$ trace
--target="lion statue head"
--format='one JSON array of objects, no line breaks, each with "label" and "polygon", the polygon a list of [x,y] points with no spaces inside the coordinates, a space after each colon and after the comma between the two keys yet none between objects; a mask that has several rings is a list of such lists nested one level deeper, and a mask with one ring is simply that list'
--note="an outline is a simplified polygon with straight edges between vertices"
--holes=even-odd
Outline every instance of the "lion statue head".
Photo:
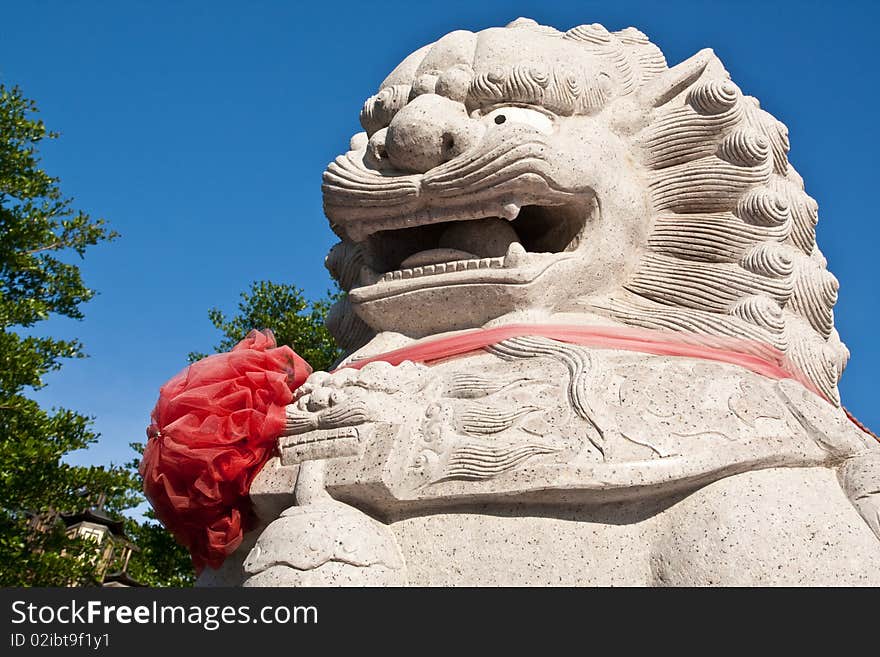
[{"label": "lion statue head", "polygon": [[814,240],[818,208],[787,158],[789,143],[786,127],[740,91],[714,53],[706,49],[670,69],[661,51],[634,27],[611,33],[599,24],[577,26],[565,32],[520,18],[503,28],[453,32],[411,54],[385,79],[359,115],[364,131],[352,136],[350,150],[328,166],[323,179],[324,210],[341,241],[329,253],[326,265],[348,296],[333,309],[328,324],[343,347],[357,349],[378,332],[391,331],[414,337],[537,317],[747,339],[782,351],[833,404],[840,404],[836,386],[849,355],[832,324],[838,286]]}]

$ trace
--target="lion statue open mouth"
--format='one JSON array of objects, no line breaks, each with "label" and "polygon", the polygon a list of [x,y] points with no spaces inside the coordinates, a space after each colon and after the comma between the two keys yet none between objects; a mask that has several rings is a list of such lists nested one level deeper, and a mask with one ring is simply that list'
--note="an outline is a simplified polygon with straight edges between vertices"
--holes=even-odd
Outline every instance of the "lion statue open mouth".
[{"label": "lion statue open mouth", "polygon": [[326,584],[763,584],[880,583],[880,444],[842,411],[837,384],[849,356],[833,325],[838,286],[815,242],[817,206],[788,160],[787,128],[739,90],[710,49],[669,68],[660,50],[634,27],[612,33],[596,23],[562,31],[521,18],[503,28],[453,32],[407,56],[365,103],[349,151],[329,165],[323,175],[324,210],[340,240],[327,257],[327,268],[347,293],[332,311],[327,323],[348,354],[336,371],[312,373],[290,403],[276,456],[249,489],[263,524],[211,580],[252,586]]}]

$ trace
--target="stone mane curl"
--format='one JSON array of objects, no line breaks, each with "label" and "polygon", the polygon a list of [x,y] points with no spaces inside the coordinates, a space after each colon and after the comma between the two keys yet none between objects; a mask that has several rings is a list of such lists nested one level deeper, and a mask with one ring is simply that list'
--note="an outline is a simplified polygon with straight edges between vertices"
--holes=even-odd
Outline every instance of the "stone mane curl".
[{"label": "stone mane curl", "polygon": [[[653,227],[638,266],[620,290],[603,299],[582,299],[579,306],[601,311],[625,325],[751,339],[780,349],[833,404],[839,404],[837,384],[850,354],[834,329],[833,310],[839,285],[814,241],[819,206],[804,190],[803,181],[788,161],[789,141],[786,127],[761,107],[755,98],[743,95],[714,54],[707,65],[664,98],[650,97],[650,82],[668,70],[662,52],[634,27],[611,33],[597,24],[578,26],[564,33],[520,18],[507,28],[538,30],[578,44],[601,62],[601,72],[589,79],[580,71],[513,67],[475,74],[465,66],[420,75],[409,84],[391,83],[366,102],[360,118],[368,136],[385,127],[417,88],[421,94],[426,86],[451,91],[470,108],[505,101],[539,104],[564,116],[612,111],[614,102],[637,103],[644,118],[640,124],[620,129],[630,142],[635,159],[642,164],[654,212],[646,220]],[[342,243],[328,256],[328,268],[346,290],[353,285],[359,256],[355,245]],[[347,306],[341,306],[332,322],[349,347],[364,343],[370,335]],[[413,72],[431,50],[426,46],[410,64]]]},{"label": "stone mane curl", "polygon": [[533,29],[577,43],[604,65],[599,75],[563,64],[551,70],[536,66],[514,65],[476,73],[467,66],[457,66],[445,71],[435,71],[421,74],[410,84],[394,84],[386,86],[366,101],[360,115],[361,125],[369,136],[388,125],[393,117],[411,98],[413,93],[439,92],[463,102],[469,110],[506,102],[539,105],[562,116],[592,114],[604,108],[613,98],[632,94],[646,81],[655,77],[668,68],[663,54],[643,33],[632,27],[612,33],[599,24],[582,25],[563,33],[551,27],[539,25],[528,19],[519,19],[508,25],[508,29]]},{"label": "stone mane curl", "polygon": [[839,404],[837,384],[849,356],[834,327],[833,307],[837,299],[838,284],[816,244],[817,202],[804,191],[803,181],[788,161],[789,141],[786,127],[761,107],[755,98],[743,95],[716,58],[692,86],[654,111],[651,122],[633,137],[648,171],[650,193],[656,214],[646,251],[633,277],[623,286],[633,295],[610,302],[608,308],[615,317],[629,325],[756,339],[779,348],[834,404]]}]

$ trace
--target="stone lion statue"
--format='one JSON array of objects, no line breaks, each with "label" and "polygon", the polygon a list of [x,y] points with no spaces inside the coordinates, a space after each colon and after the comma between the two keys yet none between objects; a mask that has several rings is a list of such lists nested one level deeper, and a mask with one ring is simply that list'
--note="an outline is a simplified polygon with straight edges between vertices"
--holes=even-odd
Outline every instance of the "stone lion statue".
[{"label": "stone lion statue", "polygon": [[298,392],[275,457],[252,483],[250,494],[262,522],[219,570],[205,571],[201,584],[288,585],[673,585],[880,584],[880,442],[842,410],[837,384],[849,356],[832,321],[838,285],[815,241],[817,206],[789,161],[787,128],[738,87],[710,49],[673,66],[637,28],[611,32],[596,23],[562,31],[521,18],[502,28],[453,32],[404,58],[365,103],[349,151],[328,166],[323,181],[325,212],[340,241],[326,258],[329,270],[347,293],[327,322],[349,354],[332,373],[314,372]]}]

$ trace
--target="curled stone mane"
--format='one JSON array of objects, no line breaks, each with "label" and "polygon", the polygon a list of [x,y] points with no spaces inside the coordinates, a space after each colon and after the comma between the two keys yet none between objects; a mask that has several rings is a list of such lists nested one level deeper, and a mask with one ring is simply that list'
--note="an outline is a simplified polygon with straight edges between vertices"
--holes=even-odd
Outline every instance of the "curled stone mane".
[{"label": "curled stone mane", "polygon": [[613,315],[628,325],[748,338],[767,343],[782,351],[830,401],[839,404],[837,384],[849,356],[834,327],[833,307],[837,299],[838,284],[815,242],[818,205],[804,190],[803,181],[788,161],[789,140],[786,127],[758,105],[756,98],[744,96],[715,58],[695,83],[654,112],[651,122],[633,137],[647,169],[651,197],[656,211],[646,253],[625,288],[634,296],[609,304]]},{"label": "curled stone mane", "polygon": [[[850,354],[834,329],[833,310],[839,287],[815,241],[818,205],[804,190],[803,181],[788,161],[789,141],[786,127],[741,91],[711,51],[702,51],[699,62],[681,72],[679,83],[655,88],[654,82],[672,72],[659,49],[634,27],[611,33],[599,24],[583,25],[563,32],[520,18],[505,29],[538,31],[578,45],[604,64],[601,73],[590,76],[561,61],[553,69],[518,65],[477,72],[463,65],[431,68],[432,44],[413,53],[383,83],[378,93],[367,100],[359,117],[368,137],[387,127],[394,116],[416,94],[435,89],[464,103],[468,110],[496,102],[538,105],[561,116],[614,114],[616,103],[627,107],[620,115],[640,117],[615,126],[639,164],[653,215],[644,218],[650,229],[638,263],[615,292],[580,299],[577,305],[629,326],[745,339],[777,348],[835,405],[840,405],[837,384]],[[372,335],[344,300],[334,311],[329,324],[344,346],[353,349],[365,343]],[[359,266],[357,246],[344,240],[328,257],[328,268],[344,289],[352,288]],[[443,38],[473,51],[476,34],[455,32]]]}]

